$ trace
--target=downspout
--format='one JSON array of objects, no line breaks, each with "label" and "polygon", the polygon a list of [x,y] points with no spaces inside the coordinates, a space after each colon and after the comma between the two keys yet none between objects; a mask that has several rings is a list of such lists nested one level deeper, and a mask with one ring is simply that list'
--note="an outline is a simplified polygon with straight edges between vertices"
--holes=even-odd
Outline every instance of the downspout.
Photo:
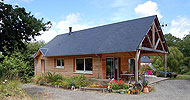
[{"label": "downspout", "polygon": [[97,53],[96,56],[98,56],[98,79],[100,79],[100,57]]}]

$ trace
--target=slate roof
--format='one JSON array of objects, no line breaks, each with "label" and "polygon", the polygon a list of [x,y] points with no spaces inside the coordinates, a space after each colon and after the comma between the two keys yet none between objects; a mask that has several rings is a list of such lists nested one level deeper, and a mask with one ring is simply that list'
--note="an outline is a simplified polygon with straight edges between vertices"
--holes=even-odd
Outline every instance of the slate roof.
[{"label": "slate roof", "polygon": [[152,63],[152,62],[149,57],[145,56],[142,56],[141,59],[141,63]]},{"label": "slate roof", "polygon": [[154,19],[158,16],[156,16],[156,15],[137,19],[120,22],[101,26],[96,27],[72,32],[71,36],[68,33],[64,34],[58,35],[48,43],[44,47],[40,49],[43,52],[44,56],[60,56],[73,55],[94,54],[108,53],[125,52],[135,51],[145,35],[148,31],[152,24]]}]

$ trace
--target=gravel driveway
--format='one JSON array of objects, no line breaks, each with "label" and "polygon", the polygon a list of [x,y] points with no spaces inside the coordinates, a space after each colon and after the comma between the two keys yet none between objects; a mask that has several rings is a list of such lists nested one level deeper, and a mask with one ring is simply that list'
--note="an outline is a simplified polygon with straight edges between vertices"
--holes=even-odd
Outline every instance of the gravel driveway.
[{"label": "gravel driveway", "polygon": [[61,89],[53,88],[46,87],[29,84],[25,84],[21,86],[26,90],[27,93],[40,100],[190,100],[190,80],[165,80],[167,81],[163,81],[154,85],[155,89],[155,91],[147,94],[134,95],[124,94],[107,93],[103,93],[91,91],[83,92],[85,91],[74,91]]}]

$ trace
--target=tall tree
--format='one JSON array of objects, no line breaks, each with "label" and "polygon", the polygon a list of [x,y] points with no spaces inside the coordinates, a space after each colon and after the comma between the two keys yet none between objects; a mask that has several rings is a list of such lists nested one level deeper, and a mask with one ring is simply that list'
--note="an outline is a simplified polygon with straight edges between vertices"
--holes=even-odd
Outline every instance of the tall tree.
[{"label": "tall tree", "polygon": [[180,49],[183,53],[185,57],[190,57],[190,34],[188,35],[186,35],[183,39],[182,43],[182,47]]},{"label": "tall tree", "polygon": [[172,46],[177,47],[181,44],[182,40],[181,39],[174,36],[170,33],[166,34],[164,36],[167,43],[167,46],[170,47]]},{"label": "tall tree", "polygon": [[[177,47],[169,47],[170,54],[167,58],[167,61],[168,71],[176,72],[180,73],[181,71],[181,67],[183,67],[183,58],[184,58],[183,54],[180,50],[179,51]],[[164,60],[160,57],[155,57],[157,56],[151,58],[153,58],[153,66],[158,70],[164,70]]]},{"label": "tall tree", "polygon": [[22,8],[17,6],[13,7],[12,5],[3,3],[4,2],[0,2],[0,41],[0,51],[4,53],[5,55],[10,54],[16,49],[18,49],[26,47],[25,43],[27,43],[31,41],[33,38],[35,41],[35,36],[37,36],[41,35],[40,31],[45,31],[49,29],[51,25],[51,23],[50,21],[46,22],[43,22],[43,17],[42,19],[38,19],[33,16],[35,15],[31,15],[31,12],[26,12],[25,8]]}]

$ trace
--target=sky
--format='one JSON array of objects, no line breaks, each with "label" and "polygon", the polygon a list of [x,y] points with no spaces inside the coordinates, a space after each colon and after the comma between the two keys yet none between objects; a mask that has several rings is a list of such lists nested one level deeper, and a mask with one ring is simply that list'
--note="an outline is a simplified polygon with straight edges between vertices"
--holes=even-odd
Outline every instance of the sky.
[{"label": "sky", "polygon": [[142,17],[153,15],[157,15],[161,24],[167,24],[167,26],[162,28],[165,34],[170,33],[177,37],[182,38],[190,32],[190,0],[4,0],[4,2],[9,4],[16,5],[20,7],[24,7],[27,11],[32,13],[36,17],[40,19],[44,17],[44,22],[51,21],[53,26],[46,32],[42,32],[41,31],[42,35],[35,38],[38,40],[45,40],[43,41],[48,42],[52,39],[57,35],[67,33],[68,33],[70,25],[73,31],[75,31],[108,24],[118,22],[129,20]]}]

